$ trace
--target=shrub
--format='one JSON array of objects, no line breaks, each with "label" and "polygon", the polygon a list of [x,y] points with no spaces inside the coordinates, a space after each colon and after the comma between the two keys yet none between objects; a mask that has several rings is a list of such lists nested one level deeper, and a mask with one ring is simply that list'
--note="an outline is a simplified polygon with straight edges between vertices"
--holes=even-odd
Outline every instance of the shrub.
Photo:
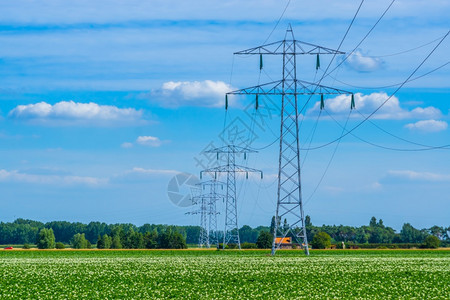
[{"label": "shrub", "polygon": [[256,249],[258,248],[256,244],[255,243],[251,243],[245,242],[241,244],[241,248],[244,249]]},{"label": "shrub", "polygon": [[238,249],[238,245],[233,243],[230,243],[226,245],[225,249]]},{"label": "shrub", "polygon": [[273,235],[270,233],[266,231],[261,231],[257,239],[256,244],[257,248],[264,249],[268,249],[272,247],[273,239]]},{"label": "shrub", "polygon": [[26,243],[23,245],[23,249],[31,249],[31,244]]},{"label": "shrub", "polygon": [[324,232],[318,232],[318,233],[314,235],[313,239],[311,244],[314,249],[323,249],[330,248],[331,244],[331,236]]},{"label": "shrub", "polygon": [[440,243],[440,239],[435,236],[431,235],[426,238],[425,239],[423,246],[425,248],[431,248],[435,249],[439,247]]},{"label": "shrub", "polygon": [[55,245],[55,248],[58,249],[65,249],[65,245],[61,242],[57,242]]}]

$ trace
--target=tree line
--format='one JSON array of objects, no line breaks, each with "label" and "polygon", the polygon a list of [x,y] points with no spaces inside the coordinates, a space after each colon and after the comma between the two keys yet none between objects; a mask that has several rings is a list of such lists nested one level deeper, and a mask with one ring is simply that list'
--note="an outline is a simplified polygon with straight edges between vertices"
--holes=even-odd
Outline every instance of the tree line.
[{"label": "tree line", "polygon": [[[140,232],[136,232],[132,229],[125,233],[120,226],[114,228],[110,235],[106,234],[102,236],[98,236],[96,244],[96,249],[169,249],[187,249],[186,239],[178,232],[173,231],[169,228],[164,232],[159,234],[156,230],[144,234]],[[36,244],[39,249],[64,249],[66,244],[56,241],[53,229],[44,228],[39,231],[37,238]],[[84,233],[76,233],[70,241],[70,247],[76,249],[89,249],[93,248],[92,243],[86,238]],[[23,248],[31,248],[31,245],[25,243]]]},{"label": "tree line", "polygon": [[393,228],[384,225],[382,219],[377,220],[374,216],[370,219],[369,224],[358,227],[339,225],[331,225],[313,226],[310,216],[306,216],[305,221],[305,225],[309,242],[311,241],[318,232],[324,232],[331,236],[332,242],[338,243],[342,242],[360,244],[393,244],[404,243],[419,244],[423,243],[428,236],[435,236],[445,245],[450,244],[450,226],[448,227],[433,226],[430,228],[419,229],[415,228],[409,223],[404,223],[399,233],[396,232]]},{"label": "tree line", "polygon": [[[91,222],[87,224],[78,222],[54,221],[45,223],[37,221],[18,218],[12,222],[0,222],[0,244],[36,244],[39,239],[39,235],[42,229],[51,230],[54,236],[54,243],[70,244],[74,248],[81,247],[86,248],[96,246],[100,248],[164,248],[183,247],[178,245],[181,240],[186,244],[197,244],[200,232],[200,226],[181,226],[154,224],[146,224],[139,226],[132,224],[108,224],[100,222]],[[450,227],[444,227],[434,226],[430,228],[418,229],[407,223],[403,224],[402,229],[398,233],[392,228],[385,225],[381,219],[371,218],[368,225],[357,227],[338,225],[327,225],[317,226],[313,225],[310,217],[306,215],[305,222],[308,241],[312,241],[315,235],[320,232],[326,232],[330,237],[332,243],[338,244],[342,242],[358,244],[386,244],[405,243],[418,244],[423,243],[428,236],[434,236],[438,238],[443,246],[450,244]],[[244,224],[239,230],[241,243],[256,244],[261,234],[266,233],[260,238],[260,244],[262,245],[261,239],[270,240],[267,236],[272,235],[276,217],[272,217],[270,226],[261,226],[254,228]],[[289,226],[286,221],[278,220],[278,226]],[[217,235],[220,242],[223,237],[223,232],[218,230]]]},{"label": "tree line", "polygon": [[73,237],[77,234],[84,234],[85,239],[92,245],[96,244],[99,236],[102,237],[106,234],[112,238],[116,235],[120,236],[122,244],[125,248],[129,244],[127,239],[131,239],[137,236],[144,235],[147,233],[156,233],[157,236],[164,236],[164,233],[171,232],[179,233],[184,239],[186,243],[193,244],[197,243],[200,230],[200,226],[181,226],[154,224],[145,224],[141,226],[137,226],[133,224],[108,224],[100,222],[91,222],[87,224],[78,222],[54,221],[45,223],[37,221],[24,219],[19,218],[12,222],[0,222],[0,244],[4,245],[9,244],[35,244],[40,231],[43,229],[52,229],[55,239],[55,243],[60,242],[66,244],[71,244]]}]

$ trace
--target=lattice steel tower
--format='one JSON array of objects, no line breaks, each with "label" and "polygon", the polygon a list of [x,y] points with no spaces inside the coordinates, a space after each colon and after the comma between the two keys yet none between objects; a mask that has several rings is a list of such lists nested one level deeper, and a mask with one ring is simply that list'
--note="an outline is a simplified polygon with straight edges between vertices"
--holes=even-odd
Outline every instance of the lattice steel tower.
[{"label": "lattice steel tower", "polygon": [[[298,100],[301,95],[309,95],[309,98],[316,94],[321,95],[321,110],[324,106],[323,94],[351,94],[351,107],[354,108],[354,101],[353,94],[345,91],[297,79],[297,64],[296,60],[298,55],[316,55],[316,70],[320,67],[319,55],[326,54],[344,54],[343,52],[295,40],[292,28],[289,24],[284,40],[234,53],[238,55],[260,55],[260,70],[263,66],[263,55],[278,55],[282,57],[283,66],[282,71],[282,79],[280,80],[227,93],[226,102],[229,94],[256,95],[256,103],[259,95],[273,95],[281,98],[281,125],[280,134],[277,203],[275,222],[274,238],[272,248],[272,256],[279,248],[283,240],[275,238],[290,236],[304,245],[306,255],[309,255],[308,244],[305,227],[301,185],[299,138],[299,115]],[[279,222],[285,219],[289,222],[287,226],[280,227]],[[255,107],[258,108],[258,102]]]},{"label": "lattice steel tower", "polygon": [[217,215],[216,202],[221,199],[225,198],[225,196],[218,193],[218,186],[222,186],[222,190],[224,183],[214,180],[202,182],[196,185],[199,186],[191,191],[192,195],[192,204],[200,207],[198,209],[186,214],[200,214],[200,224],[199,247],[205,247],[209,248],[215,244],[218,249],[219,245],[217,227]]},{"label": "lattice steel tower", "polygon": [[236,173],[246,173],[248,179],[248,173],[255,172],[260,173],[262,179],[262,171],[250,168],[236,164],[236,154],[243,154],[245,160],[247,153],[256,152],[248,149],[233,145],[226,146],[205,151],[207,153],[217,153],[217,159],[219,159],[221,154],[225,154],[226,164],[216,167],[203,170],[200,174],[201,178],[203,173],[207,173],[214,174],[214,178],[217,178],[217,173],[227,173],[227,178],[226,185],[227,187],[225,201],[226,199],[225,216],[225,225],[223,243],[223,249],[225,249],[226,245],[230,243],[235,243],[241,249],[239,233],[237,207],[236,184]]}]

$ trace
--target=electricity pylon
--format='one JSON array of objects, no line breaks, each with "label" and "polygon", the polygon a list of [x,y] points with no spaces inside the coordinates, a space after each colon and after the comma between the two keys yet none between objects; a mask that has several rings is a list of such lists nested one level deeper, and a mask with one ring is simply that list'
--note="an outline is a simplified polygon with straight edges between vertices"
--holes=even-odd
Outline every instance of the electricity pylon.
[{"label": "electricity pylon", "polygon": [[209,216],[208,233],[208,237],[209,245],[215,244],[218,249],[219,247],[219,243],[217,225],[217,216],[220,212],[217,212],[217,207],[216,202],[226,197],[218,192],[218,187],[221,186],[222,190],[225,183],[213,179],[205,182],[200,183],[203,190],[209,188],[209,193],[202,193],[202,197],[207,199],[207,213]]},{"label": "electricity pylon", "polygon": [[[300,95],[321,95],[321,110],[324,106],[323,94],[351,94],[351,108],[354,108],[354,98],[352,93],[314,83],[304,81],[297,79],[297,67],[296,63],[297,55],[316,55],[316,70],[320,67],[319,55],[326,54],[336,55],[345,53],[339,51],[295,40],[292,28],[289,24],[284,40],[233,53],[239,55],[260,55],[260,69],[263,69],[263,55],[277,55],[282,56],[283,65],[282,72],[282,79],[277,81],[251,87],[227,93],[226,100],[226,109],[228,105],[228,95],[256,95],[256,109],[258,109],[258,95],[266,95],[281,96],[281,127],[279,149],[279,158],[277,204],[275,219],[275,228],[273,234],[272,256],[279,249],[284,237],[291,236],[299,243],[304,245],[306,255],[309,255],[309,251],[305,225],[302,199],[299,144],[299,119],[298,99]],[[287,219],[288,225],[281,227],[278,222],[282,219]]]},{"label": "electricity pylon", "polygon": [[236,173],[246,173],[246,177],[248,178],[248,173],[255,172],[260,173],[262,179],[262,171],[242,166],[236,164],[236,154],[244,154],[244,160],[246,157],[247,153],[256,152],[245,148],[233,145],[228,145],[226,146],[205,151],[207,153],[217,153],[217,159],[219,159],[220,154],[226,154],[226,164],[216,167],[203,170],[200,174],[201,178],[203,173],[214,174],[214,178],[217,178],[218,173],[227,173],[227,180],[226,184],[227,188],[225,200],[226,200],[225,211],[225,225],[223,243],[223,249],[225,249],[226,245],[230,243],[235,243],[241,249],[239,234],[237,207],[236,184]]},{"label": "electricity pylon", "polygon": [[[225,197],[217,192],[217,188],[220,184],[223,188],[224,183],[218,181],[214,179],[214,180],[207,181],[197,184],[199,187],[192,191],[192,203],[199,206],[199,209],[186,214],[200,214],[200,224],[199,247],[203,247],[210,248],[211,244],[216,244],[217,249],[219,246],[217,232],[217,215],[216,202]],[[205,191],[208,186],[209,191]]]},{"label": "electricity pylon", "polygon": [[200,214],[200,229],[199,240],[198,244],[201,248],[205,246],[209,249],[209,231],[207,227],[207,203],[205,198],[201,197],[201,189],[196,183],[196,187],[191,189],[192,198],[191,198],[193,206],[200,206],[197,210],[185,213],[195,215]]}]

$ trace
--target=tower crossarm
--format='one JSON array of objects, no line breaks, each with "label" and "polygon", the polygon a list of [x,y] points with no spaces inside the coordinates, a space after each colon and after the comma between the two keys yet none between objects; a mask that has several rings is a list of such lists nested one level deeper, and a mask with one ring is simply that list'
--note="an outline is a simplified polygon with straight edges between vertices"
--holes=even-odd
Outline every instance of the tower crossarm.
[{"label": "tower crossarm", "polygon": [[[348,94],[352,94],[352,92],[334,88],[327,86],[313,83],[301,80],[295,80],[295,84],[285,84],[288,83],[294,83],[294,80],[287,80],[281,80],[237,90],[233,91],[227,93],[227,95],[312,95],[316,94],[333,95]],[[286,89],[286,86],[296,87],[296,90],[290,89]]]},{"label": "tower crossarm", "polygon": [[216,180],[209,180],[207,181],[206,181],[196,184],[198,186],[211,186],[215,185],[216,186],[220,185],[223,186],[227,184],[224,182],[223,182]]},{"label": "tower crossarm", "polygon": [[258,152],[250,149],[234,145],[228,145],[226,146],[225,146],[208,150],[204,151],[204,153],[248,153],[254,153]]},{"label": "tower crossarm", "polygon": [[212,168],[206,169],[200,172],[200,177],[204,173],[260,173],[261,177],[263,176],[263,172],[260,170],[243,166],[237,165],[236,164],[234,168],[231,168],[227,165],[222,165],[224,166],[220,166]]},{"label": "tower crossarm", "polygon": [[[291,39],[286,39],[281,41],[275,42],[252,48],[240,51],[233,53],[236,55],[303,55],[330,54],[345,54],[345,52],[340,51],[329,48],[316,45],[309,43]],[[292,45],[296,45],[290,49],[296,49],[293,51],[286,51],[283,46],[286,44]]]},{"label": "tower crossarm", "polygon": [[199,196],[194,197],[192,198],[201,199],[216,199],[225,198],[226,196],[222,194],[216,193],[206,193],[204,194],[203,194]]}]

